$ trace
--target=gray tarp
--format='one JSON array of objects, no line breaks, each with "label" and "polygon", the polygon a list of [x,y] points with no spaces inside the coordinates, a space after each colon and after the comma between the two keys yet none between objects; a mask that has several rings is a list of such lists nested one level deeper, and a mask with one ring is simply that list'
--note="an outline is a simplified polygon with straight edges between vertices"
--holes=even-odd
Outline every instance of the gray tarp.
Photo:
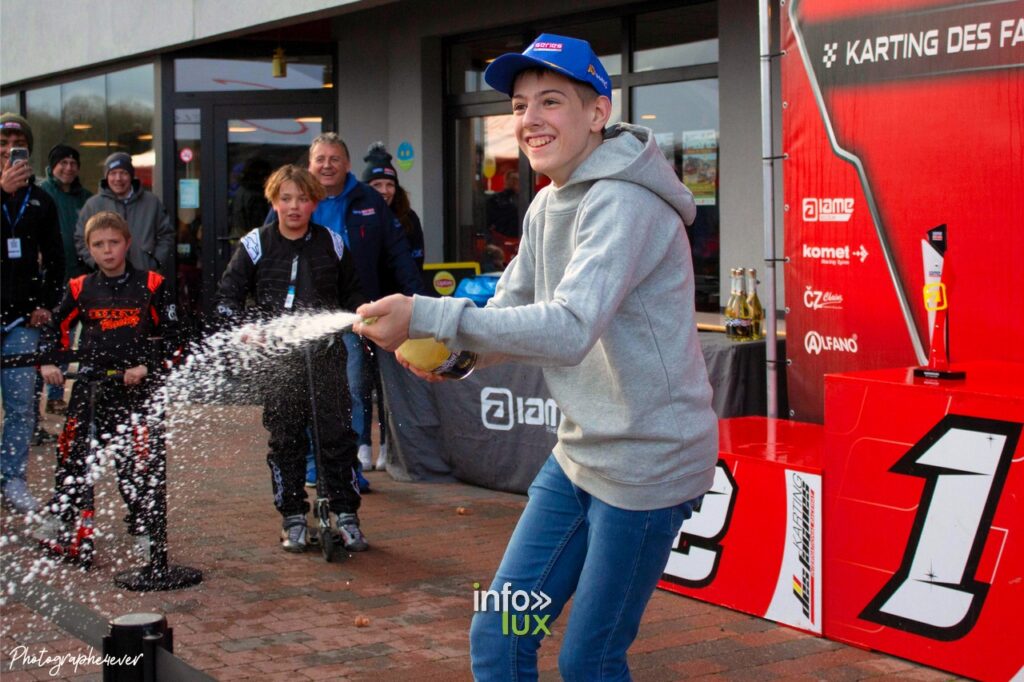
[{"label": "gray tarp", "polygon": [[[524,493],[556,443],[556,428],[561,416],[549,394],[539,367],[509,364],[479,370],[463,380],[431,384],[421,380],[397,365],[392,354],[379,353],[387,403],[391,413],[389,424],[389,473],[398,480],[433,481],[459,480],[497,490]],[[700,338],[714,394],[713,406],[719,417],[765,415],[766,405],[765,342],[730,342],[721,333],[701,332]],[[779,358],[785,358],[783,340],[779,340]],[[785,386],[782,382],[780,392],[784,396]]]}]

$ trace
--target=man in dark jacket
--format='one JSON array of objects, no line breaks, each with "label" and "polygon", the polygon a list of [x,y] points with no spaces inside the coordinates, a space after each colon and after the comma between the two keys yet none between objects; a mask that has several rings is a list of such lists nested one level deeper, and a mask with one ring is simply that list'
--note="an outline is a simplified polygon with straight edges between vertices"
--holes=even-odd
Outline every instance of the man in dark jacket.
[{"label": "man in dark jacket", "polygon": [[[78,255],[75,245],[74,235],[79,212],[92,194],[79,181],[80,157],[78,150],[73,147],[61,143],[54,146],[49,152],[46,173],[47,177],[39,186],[52,197],[57,209],[64,250],[65,268],[64,283],[73,278],[88,273],[89,269]],[[63,399],[64,387],[52,385],[47,388],[46,412],[63,414],[66,409],[66,404]],[[61,365],[62,370],[66,370],[66,365]]]},{"label": "man in dark jacket", "polygon": [[173,275],[173,253],[175,246],[175,233],[169,217],[161,201],[152,193],[144,189],[135,177],[131,156],[123,152],[115,152],[106,158],[100,193],[90,198],[83,207],[79,215],[75,231],[75,243],[78,254],[90,268],[96,267],[84,239],[84,227],[89,218],[101,211],[112,211],[124,217],[129,224],[132,235],[129,261],[134,268],[141,271],[152,270],[167,276]]},{"label": "man in dark jacket", "polygon": [[[32,132],[27,120],[15,114],[5,113],[0,118],[0,197],[2,204],[2,261],[0,265],[2,309],[0,313],[0,335],[3,355],[31,353],[37,349],[40,327],[51,319],[50,311],[58,302],[64,280],[64,262],[56,207],[48,195],[35,185],[28,159],[11,161],[11,150],[17,148],[32,149]],[[22,513],[37,510],[38,502],[27,488],[26,481],[29,442],[37,420],[34,402],[36,373],[33,367],[6,369],[2,370],[3,431],[0,449],[0,470],[4,503]]]}]

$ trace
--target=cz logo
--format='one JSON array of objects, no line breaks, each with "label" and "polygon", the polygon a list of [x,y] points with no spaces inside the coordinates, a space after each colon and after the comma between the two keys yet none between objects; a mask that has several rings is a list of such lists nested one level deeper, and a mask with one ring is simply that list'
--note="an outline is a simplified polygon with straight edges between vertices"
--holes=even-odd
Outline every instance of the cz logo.
[{"label": "cz logo", "polygon": [[728,530],[735,505],[738,488],[725,462],[719,459],[711,489],[706,493],[691,517],[682,524],[676,546],[672,549],[662,577],[665,581],[689,587],[700,588],[708,586],[714,581],[722,552],[721,542]]},{"label": "cz logo", "polygon": [[485,427],[492,430],[509,431],[517,424],[532,426],[545,426],[550,430],[555,430],[561,422],[561,412],[553,399],[515,397],[508,388],[484,387],[480,393],[481,411],[481,421]]},{"label": "cz logo", "polygon": [[830,309],[842,309],[843,295],[834,293],[830,291],[815,290],[808,284],[803,296],[803,304],[808,308],[813,310]]},{"label": "cz logo", "polygon": [[890,468],[891,472],[924,479],[924,486],[901,564],[879,593],[872,599],[860,614],[862,619],[940,641],[952,641],[966,636],[977,622],[990,587],[977,576],[982,554],[1022,430],[1019,423],[950,414],[946,416]]}]

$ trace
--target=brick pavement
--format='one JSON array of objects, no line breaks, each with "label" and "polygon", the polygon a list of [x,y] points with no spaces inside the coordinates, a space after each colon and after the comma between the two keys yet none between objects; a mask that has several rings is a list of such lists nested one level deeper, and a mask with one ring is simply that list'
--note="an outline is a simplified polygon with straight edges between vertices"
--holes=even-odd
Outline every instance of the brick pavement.
[{"label": "brick pavement", "polygon": [[[373,549],[327,565],[319,553],[289,555],[278,548],[279,517],[272,507],[259,409],[234,405],[183,409],[186,425],[170,445],[169,474],[171,562],[201,568],[205,578],[201,586],[181,591],[143,594],[123,592],[113,586],[112,575],[132,565],[120,518],[124,510],[109,475],[98,489],[98,525],[108,532],[99,539],[97,565],[88,574],[65,566],[41,567],[30,544],[19,538],[0,547],[6,598],[0,613],[0,664],[4,682],[53,679],[48,670],[14,659],[18,650],[51,655],[88,653],[88,645],[21,603],[18,596],[44,583],[56,596],[52,603],[76,600],[106,619],[133,612],[163,612],[174,629],[175,653],[190,665],[219,680],[469,680],[467,632],[472,610],[472,582],[487,583],[526,498],[458,484],[414,484],[394,482],[385,473],[370,473],[375,492],[365,498],[361,517]],[[913,663],[823,640],[749,616],[657,590],[629,657],[635,679],[650,681],[686,679],[889,679],[944,680],[952,676]],[[34,490],[42,497],[52,475],[50,449],[34,447],[30,475]],[[542,679],[556,679],[560,628],[557,622],[541,656]],[[98,666],[60,668],[59,677],[76,680],[101,679]],[[17,537],[23,527],[19,519],[4,515],[3,534]],[[357,615],[369,618],[368,627],[355,627]]]}]

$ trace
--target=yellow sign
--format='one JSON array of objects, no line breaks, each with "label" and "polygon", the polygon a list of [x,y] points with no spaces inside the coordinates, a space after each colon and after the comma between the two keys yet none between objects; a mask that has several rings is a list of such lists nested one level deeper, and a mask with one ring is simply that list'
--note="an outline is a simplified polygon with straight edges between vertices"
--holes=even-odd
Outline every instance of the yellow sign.
[{"label": "yellow sign", "polygon": [[483,175],[488,180],[494,177],[496,173],[496,161],[494,157],[485,157],[483,164]]},{"label": "yellow sign", "polygon": [[948,306],[948,301],[946,295],[946,288],[943,282],[925,284],[923,288],[924,304],[927,311],[937,311],[946,309]]},{"label": "yellow sign", "polygon": [[439,294],[444,296],[451,295],[454,291],[456,287],[456,281],[454,276],[448,270],[441,270],[436,273],[433,278],[433,285],[435,289]]}]

